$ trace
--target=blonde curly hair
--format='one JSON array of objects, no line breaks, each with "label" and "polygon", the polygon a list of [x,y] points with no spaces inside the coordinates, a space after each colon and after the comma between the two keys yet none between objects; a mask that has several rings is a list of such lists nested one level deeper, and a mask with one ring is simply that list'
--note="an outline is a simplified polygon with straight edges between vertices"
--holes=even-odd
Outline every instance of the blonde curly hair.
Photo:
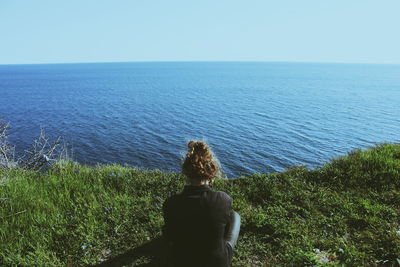
[{"label": "blonde curly hair", "polygon": [[209,180],[210,182],[215,178],[222,177],[222,171],[219,163],[209,147],[206,142],[202,141],[189,141],[187,145],[188,149],[184,161],[182,165],[182,172],[188,179],[203,180]]}]

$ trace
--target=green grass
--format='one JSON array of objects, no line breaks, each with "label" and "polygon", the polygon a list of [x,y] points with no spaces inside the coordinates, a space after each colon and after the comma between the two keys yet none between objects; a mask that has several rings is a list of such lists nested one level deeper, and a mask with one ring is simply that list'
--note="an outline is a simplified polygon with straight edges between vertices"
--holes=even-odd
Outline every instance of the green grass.
[{"label": "green grass", "polygon": [[[335,159],[319,168],[311,170],[301,167],[295,167],[281,173],[267,174],[256,174],[227,181],[221,180],[216,182],[215,189],[225,191],[234,198],[234,208],[242,216],[242,226],[232,266],[378,266],[397,266],[400,256],[400,145],[385,144],[363,151],[354,151],[347,156]],[[184,178],[177,174],[158,171],[144,171],[115,165],[91,167],[69,162],[61,162],[46,173],[38,173],[20,170],[0,170],[0,266],[62,266],[93,265],[133,250],[157,239],[163,222],[161,210],[163,201],[170,195],[180,191],[184,184]],[[128,266],[143,266],[147,263],[158,264],[164,259],[151,253],[132,254]]]}]

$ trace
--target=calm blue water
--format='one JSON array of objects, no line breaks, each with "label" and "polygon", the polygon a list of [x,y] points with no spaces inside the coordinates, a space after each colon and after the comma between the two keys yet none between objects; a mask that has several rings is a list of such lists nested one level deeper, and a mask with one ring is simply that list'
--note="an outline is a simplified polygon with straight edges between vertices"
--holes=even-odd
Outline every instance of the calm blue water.
[{"label": "calm blue water", "polygon": [[143,168],[179,171],[182,156],[186,148],[185,143],[190,139],[206,139],[212,146],[228,177],[257,172],[268,172],[279,171],[293,165],[303,164],[313,168],[336,156],[343,155],[355,148],[364,148],[382,142],[400,142],[400,65],[359,65],[292,63],[105,63],[97,64],[15,65],[0,65],[0,115],[12,124],[10,141],[16,145],[18,151],[25,150],[43,127],[49,136],[54,137],[61,135],[72,145],[74,159],[85,164],[106,163],[125,163]]}]

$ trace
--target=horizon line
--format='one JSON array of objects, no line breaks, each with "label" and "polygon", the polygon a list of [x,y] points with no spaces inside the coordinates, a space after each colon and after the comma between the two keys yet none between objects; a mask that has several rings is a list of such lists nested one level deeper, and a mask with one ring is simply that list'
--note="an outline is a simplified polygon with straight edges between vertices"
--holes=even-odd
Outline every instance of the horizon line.
[{"label": "horizon line", "polygon": [[400,65],[400,63],[388,63],[366,62],[346,62],[336,61],[338,62],[332,61],[333,62],[325,61],[284,61],[250,60],[158,60],[160,61],[154,60],[144,60],[140,61],[96,61],[90,62],[86,61],[78,62],[50,62],[28,63],[0,63],[0,66],[7,66],[14,65],[12,66],[21,65],[53,65],[76,64],[96,64],[119,63],[297,63],[302,64],[300,63],[315,64],[331,64],[364,65]]}]

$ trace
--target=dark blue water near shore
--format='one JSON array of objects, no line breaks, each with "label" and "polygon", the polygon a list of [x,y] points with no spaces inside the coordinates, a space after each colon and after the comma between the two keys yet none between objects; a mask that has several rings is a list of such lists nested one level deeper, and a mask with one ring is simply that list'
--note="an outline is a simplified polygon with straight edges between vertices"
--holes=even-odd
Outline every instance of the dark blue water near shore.
[{"label": "dark blue water near shore", "polygon": [[314,167],[356,148],[364,148],[382,142],[400,142],[400,65],[364,65],[285,63],[105,63],[97,64],[15,65],[0,65],[0,115],[12,124],[10,141],[14,143],[19,151],[25,150],[43,127],[48,135],[54,137],[61,135],[72,145],[75,160],[85,164],[106,163],[123,163],[144,168],[178,171],[181,158],[185,150],[185,142],[193,138],[205,139],[211,144],[229,177],[256,172],[266,172],[279,171],[290,166],[301,164]]}]

